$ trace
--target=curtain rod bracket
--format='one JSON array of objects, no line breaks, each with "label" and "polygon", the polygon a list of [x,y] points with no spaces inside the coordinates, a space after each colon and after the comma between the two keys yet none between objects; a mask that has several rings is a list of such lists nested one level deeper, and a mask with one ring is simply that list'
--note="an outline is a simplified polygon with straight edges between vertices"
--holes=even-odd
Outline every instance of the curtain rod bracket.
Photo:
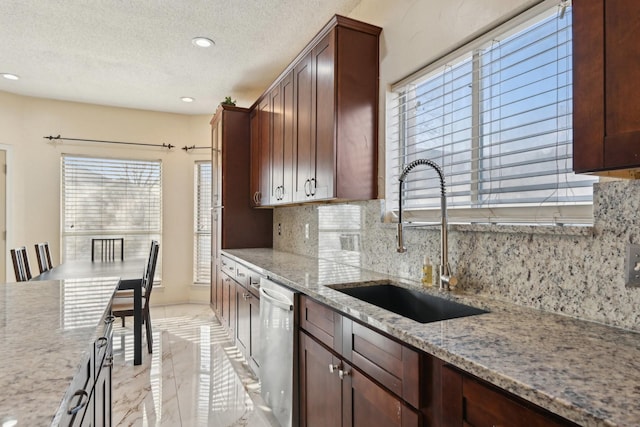
[{"label": "curtain rod bracket", "polygon": [[190,150],[203,149],[209,149],[212,147],[206,146],[195,146],[197,145],[187,146],[186,145],[181,149],[188,153]]}]

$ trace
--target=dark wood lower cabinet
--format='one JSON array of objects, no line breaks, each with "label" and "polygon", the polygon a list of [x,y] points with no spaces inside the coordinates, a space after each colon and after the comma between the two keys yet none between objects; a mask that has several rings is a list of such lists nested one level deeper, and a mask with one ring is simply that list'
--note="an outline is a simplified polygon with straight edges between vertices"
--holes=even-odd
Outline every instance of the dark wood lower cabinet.
[{"label": "dark wood lower cabinet", "polygon": [[254,372],[258,374],[259,364],[259,357],[260,317],[260,305],[259,296],[237,282],[233,282],[236,284],[237,317],[236,332],[235,336],[236,344],[245,357],[249,365]]},{"label": "dark wood lower cabinet", "polygon": [[345,385],[349,387],[345,408],[347,415],[344,425],[363,427],[379,426],[402,427],[417,426],[421,425],[419,414],[391,393],[375,383],[357,370],[346,365],[349,375]]},{"label": "dark wood lower cabinet", "polygon": [[577,427],[577,425],[509,393],[455,368],[444,366],[442,370],[443,374],[443,426],[476,427],[508,426],[517,427]]},{"label": "dark wood lower cabinet", "polygon": [[[299,367],[300,371],[300,403],[301,425],[307,427],[334,427],[342,425],[342,385],[338,373],[338,366],[340,362],[333,354],[305,333],[301,332],[299,341],[300,349],[299,353],[300,361]],[[330,366],[334,366],[334,372],[330,373]]]},{"label": "dark wood lower cabinet", "polygon": [[402,427],[416,426],[477,427],[508,426],[513,427],[576,427],[573,423],[456,368],[431,355],[424,353],[342,314],[303,295],[300,299],[299,363],[300,373],[300,413],[302,426],[375,427],[379,426]]}]

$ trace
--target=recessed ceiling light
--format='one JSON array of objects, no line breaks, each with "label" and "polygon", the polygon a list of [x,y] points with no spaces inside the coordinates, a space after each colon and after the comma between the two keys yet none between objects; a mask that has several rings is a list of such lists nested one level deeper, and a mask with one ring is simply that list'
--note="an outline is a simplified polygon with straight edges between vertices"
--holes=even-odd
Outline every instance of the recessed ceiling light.
[{"label": "recessed ceiling light", "polygon": [[196,46],[198,47],[207,48],[212,46],[216,44],[215,43],[214,41],[208,38],[204,37],[196,37],[192,39],[192,43]]},{"label": "recessed ceiling light", "polygon": [[1,74],[5,79],[12,80],[18,80],[20,77],[17,75],[9,73],[3,73]]},{"label": "recessed ceiling light", "polygon": [[195,101],[195,98],[189,97],[181,97],[181,99],[183,102],[190,103]]}]

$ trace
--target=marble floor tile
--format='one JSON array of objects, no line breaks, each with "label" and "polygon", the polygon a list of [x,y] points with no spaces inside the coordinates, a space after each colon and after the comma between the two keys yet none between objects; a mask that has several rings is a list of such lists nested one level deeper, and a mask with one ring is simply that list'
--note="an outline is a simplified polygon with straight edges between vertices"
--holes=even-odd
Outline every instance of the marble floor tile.
[{"label": "marble floor tile", "polygon": [[231,426],[270,427],[278,425],[260,395],[259,383],[211,310],[209,306],[196,304],[183,304],[152,308],[151,313],[153,332],[153,354],[146,354],[146,342],[143,343],[143,363],[139,366],[133,366],[133,342],[132,319],[128,318],[124,328],[118,318],[114,325],[113,414],[113,425],[138,427],[163,426],[214,426],[218,427]]}]

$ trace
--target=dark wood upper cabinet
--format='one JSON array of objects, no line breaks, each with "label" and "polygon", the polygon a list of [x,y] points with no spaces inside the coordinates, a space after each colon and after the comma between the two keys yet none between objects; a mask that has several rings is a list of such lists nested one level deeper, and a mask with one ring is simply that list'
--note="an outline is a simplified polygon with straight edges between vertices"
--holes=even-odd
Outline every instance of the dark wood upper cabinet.
[{"label": "dark wood upper cabinet", "polygon": [[[261,206],[324,200],[366,200],[377,198],[377,187],[379,40],[380,28],[336,15],[316,36],[271,86],[252,108],[260,110],[265,102],[270,106],[270,150],[254,157],[261,157],[262,161],[254,161],[253,167],[269,168],[270,194],[268,202],[263,198]],[[254,171],[255,175],[264,176],[264,172]]]},{"label": "dark wood upper cabinet", "polygon": [[640,37],[640,3],[635,0],[574,0],[573,5],[573,145],[573,171],[634,178],[640,174],[640,81],[637,77],[640,70],[640,45],[637,41]]}]

